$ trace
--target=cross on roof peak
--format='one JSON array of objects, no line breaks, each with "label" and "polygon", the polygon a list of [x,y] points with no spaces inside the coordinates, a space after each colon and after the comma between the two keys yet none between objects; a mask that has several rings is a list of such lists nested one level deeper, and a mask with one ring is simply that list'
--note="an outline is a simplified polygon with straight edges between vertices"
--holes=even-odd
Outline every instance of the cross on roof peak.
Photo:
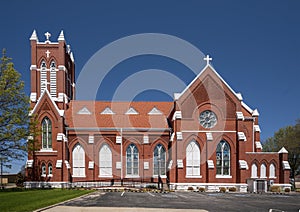
[{"label": "cross on roof peak", "polygon": [[209,65],[210,61],[212,61],[212,59],[209,55],[205,55],[207,56],[203,59],[205,60],[207,64],[205,65]]},{"label": "cross on roof peak", "polygon": [[44,35],[46,36],[47,41],[49,41],[49,39],[51,36],[52,35],[48,32],[47,31]]}]

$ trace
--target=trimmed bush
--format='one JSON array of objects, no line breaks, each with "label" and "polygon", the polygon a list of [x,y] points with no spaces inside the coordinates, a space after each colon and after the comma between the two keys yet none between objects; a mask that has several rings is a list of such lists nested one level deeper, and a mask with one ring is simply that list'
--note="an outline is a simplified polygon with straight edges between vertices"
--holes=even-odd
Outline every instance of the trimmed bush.
[{"label": "trimmed bush", "polygon": [[192,187],[188,187],[188,191],[193,191],[195,189]]},{"label": "trimmed bush", "polygon": [[219,187],[219,191],[223,193],[227,192],[226,191],[226,188],[224,187]]},{"label": "trimmed bush", "polygon": [[231,192],[236,192],[237,190],[237,188],[235,187],[230,187],[228,190]]},{"label": "trimmed bush", "polygon": [[290,192],[292,190],[289,188],[285,188],[284,191],[286,192]]},{"label": "trimmed bush", "polygon": [[270,189],[271,192],[280,192],[280,186],[271,186]]},{"label": "trimmed bush", "polygon": [[205,192],[205,188],[203,187],[199,187],[199,191],[201,192]]}]

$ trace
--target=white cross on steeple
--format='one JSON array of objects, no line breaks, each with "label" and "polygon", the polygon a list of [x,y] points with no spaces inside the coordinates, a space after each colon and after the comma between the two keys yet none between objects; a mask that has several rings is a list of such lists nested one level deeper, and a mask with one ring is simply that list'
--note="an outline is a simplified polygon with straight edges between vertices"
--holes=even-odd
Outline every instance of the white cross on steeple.
[{"label": "white cross on steeple", "polygon": [[48,32],[45,33],[45,35],[48,42],[49,40],[49,39],[51,36],[52,35]]},{"label": "white cross on steeple", "polygon": [[209,64],[212,59],[213,58],[208,57],[210,56],[208,55],[203,59],[205,60],[207,64],[205,65],[209,65]]},{"label": "white cross on steeple", "polygon": [[46,53],[46,56],[48,59],[51,52],[48,50],[44,53]]}]

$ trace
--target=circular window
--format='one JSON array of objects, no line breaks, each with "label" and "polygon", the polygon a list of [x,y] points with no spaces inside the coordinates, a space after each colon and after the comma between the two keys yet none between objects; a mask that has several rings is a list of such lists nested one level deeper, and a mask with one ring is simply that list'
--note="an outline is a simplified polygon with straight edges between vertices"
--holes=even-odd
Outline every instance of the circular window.
[{"label": "circular window", "polygon": [[209,110],[205,110],[207,111],[204,111],[200,114],[199,119],[200,125],[205,128],[213,128],[217,123],[217,117],[215,113]]}]

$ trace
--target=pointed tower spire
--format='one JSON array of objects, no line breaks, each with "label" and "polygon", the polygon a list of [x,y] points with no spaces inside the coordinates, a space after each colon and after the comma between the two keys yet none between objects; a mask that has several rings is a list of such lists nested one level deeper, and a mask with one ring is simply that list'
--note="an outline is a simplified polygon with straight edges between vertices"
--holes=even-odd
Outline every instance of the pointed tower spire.
[{"label": "pointed tower spire", "polygon": [[34,40],[38,41],[38,39],[37,35],[36,30],[34,30],[30,38],[30,40]]},{"label": "pointed tower spire", "polygon": [[58,38],[58,41],[64,41],[65,40],[64,35],[64,33],[62,29]]}]

